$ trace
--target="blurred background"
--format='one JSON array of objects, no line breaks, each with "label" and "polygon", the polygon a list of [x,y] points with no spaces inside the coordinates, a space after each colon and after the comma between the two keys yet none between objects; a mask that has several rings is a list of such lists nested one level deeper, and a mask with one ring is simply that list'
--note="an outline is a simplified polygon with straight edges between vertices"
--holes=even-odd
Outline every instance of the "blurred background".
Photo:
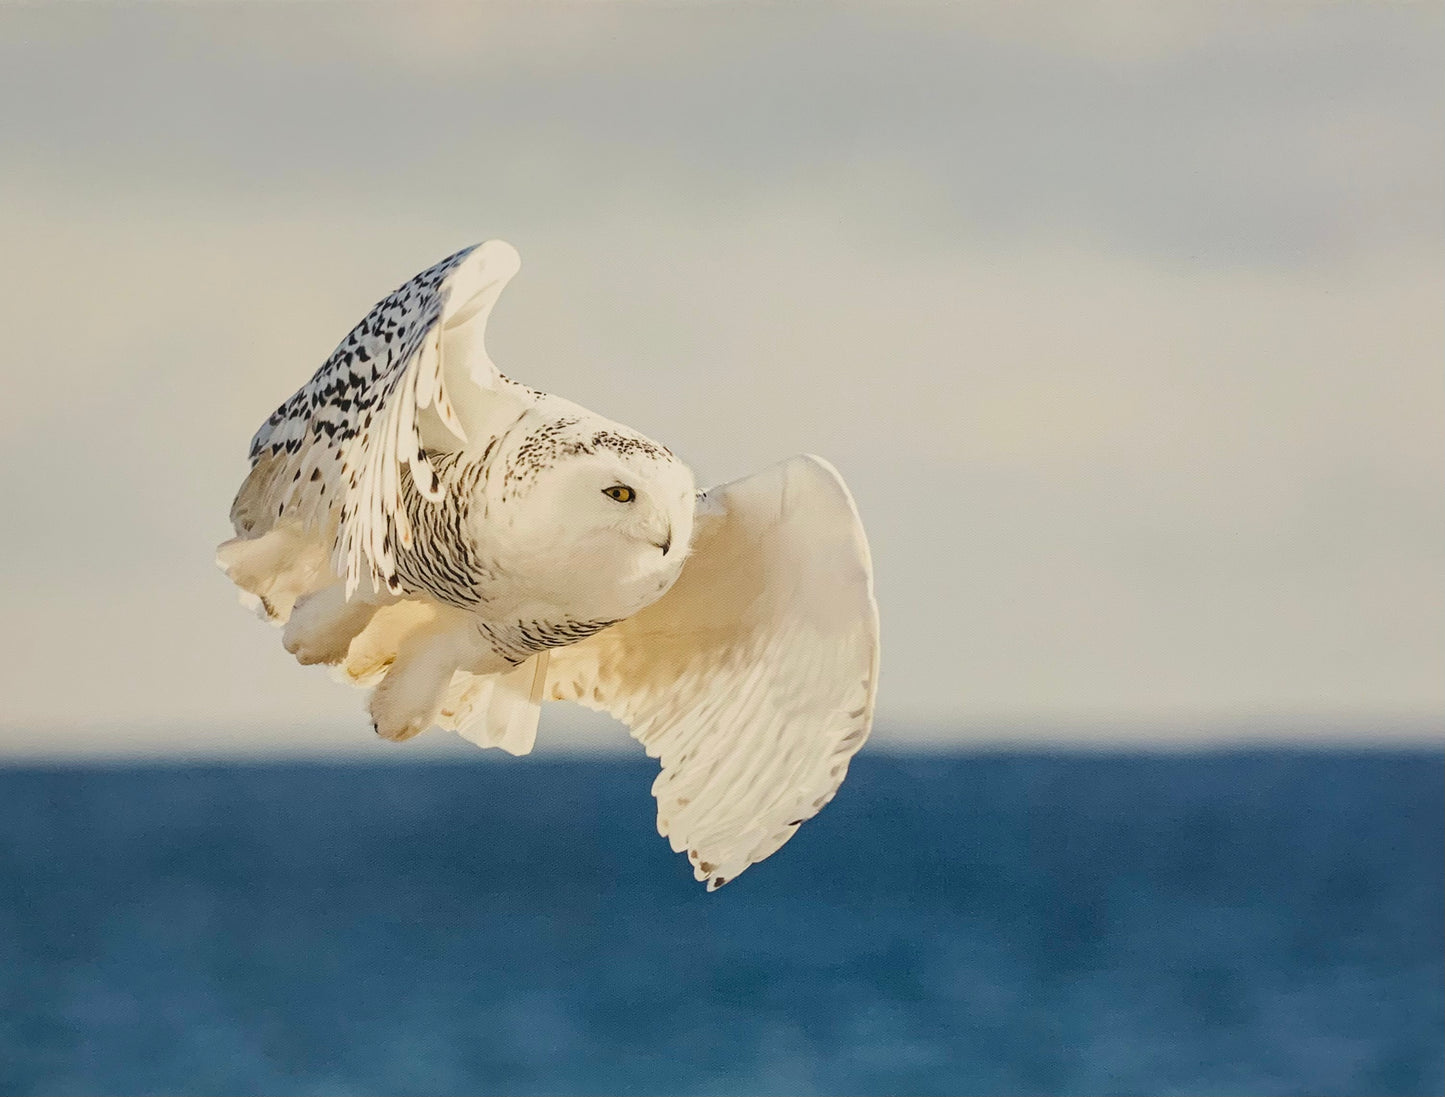
[{"label": "blurred background", "polygon": [[[1413,3],[1102,3],[1075,4],[389,3],[0,3],[0,371],[8,566],[0,576],[0,1087],[9,1092],[1438,1092],[1445,1083],[1442,833],[1445,828],[1445,312],[1442,9]],[[660,438],[714,484],[807,450],[832,459],[853,488],[872,543],[885,643],[877,729],[836,802],[774,858],[710,898],[651,830],[650,768],[618,724],[557,705],[544,712],[538,758],[497,759],[435,731],[402,749],[373,741],[357,694],[294,664],[212,565],[251,434],[382,294],[457,248],[495,236],[516,244],[525,264],[492,319],[488,345],[504,371]]]}]

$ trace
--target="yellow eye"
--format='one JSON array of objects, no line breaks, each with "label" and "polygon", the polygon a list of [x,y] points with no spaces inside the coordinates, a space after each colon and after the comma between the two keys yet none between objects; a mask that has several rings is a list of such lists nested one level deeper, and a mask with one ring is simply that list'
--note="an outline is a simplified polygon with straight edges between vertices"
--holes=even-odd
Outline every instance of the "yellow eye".
[{"label": "yellow eye", "polygon": [[626,503],[633,501],[636,496],[635,490],[628,486],[622,484],[603,489],[603,494],[619,502]]}]

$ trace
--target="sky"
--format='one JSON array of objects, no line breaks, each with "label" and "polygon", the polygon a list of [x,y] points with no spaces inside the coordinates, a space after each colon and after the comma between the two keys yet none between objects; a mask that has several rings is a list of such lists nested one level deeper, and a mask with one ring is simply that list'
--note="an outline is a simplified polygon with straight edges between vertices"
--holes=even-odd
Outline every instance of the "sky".
[{"label": "sky", "polygon": [[[374,301],[435,260],[485,238],[509,239],[524,258],[489,327],[489,350],[505,372],[663,440],[709,484],[737,478],[800,451],[826,455],[852,486],[872,544],[884,640],[877,738],[892,745],[1445,739],[1445,205],[1445,108],[1439,4],[1333,3],[770,4],[0,3],[0,319],[3,323],[0,510],[7,518],[0,756],[320,750],[397,758],[399,748],[373,742],[360,694],[290,660],[273,631],[243,612],[213,560],[254,428],[311,373]],[[626,734],[604,718],[547,708],[542,745],[619,745]],[[411,751],[452,749],[433,731]]]}]

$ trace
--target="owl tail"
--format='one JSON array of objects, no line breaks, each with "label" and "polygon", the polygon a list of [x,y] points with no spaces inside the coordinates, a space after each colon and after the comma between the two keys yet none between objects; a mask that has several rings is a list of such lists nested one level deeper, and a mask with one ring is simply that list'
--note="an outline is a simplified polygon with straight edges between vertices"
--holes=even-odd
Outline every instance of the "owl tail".
[{"label": "owl tail", "polygon": [[441,710],[440,726],[456,731],[461,737],[481,747],[497,747],[516,756],[528,754],[534,747],[550,653],[543,651],[504,674],[474,675],[464,671],[456,671]]}]

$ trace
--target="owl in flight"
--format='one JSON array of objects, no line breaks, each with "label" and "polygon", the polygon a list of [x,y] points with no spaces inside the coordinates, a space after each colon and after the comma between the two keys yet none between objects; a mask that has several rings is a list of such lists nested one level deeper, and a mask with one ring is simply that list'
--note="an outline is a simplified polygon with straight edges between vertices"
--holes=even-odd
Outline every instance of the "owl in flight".
[{"label": "owl in flight", "polygon": [[661,444],[557,396],[526,387],[499,373],[483,346],[487,318],[521,261],[510,244],[492,241],[458,252],[413,278],[372,308],[308,382],[270,416],[250,441],[250,470],[230,510],[236,536],[219,547],[218,561],[248,604],[283,629],[283,645],[303,664],[329,664],[343,680],[372,689],[369,710],[377,734],[399,742],[437,724],[479,744],[523,755],[533,747],[542,700],[571,701],[615,715],[662,765],[654,786],[659,830],[711,891],[773,853],[832,798],[871,726],[880,655],[869,549],[850,493],[831,464],[801,455],[746,478],[699,492],[689,468]]}]

